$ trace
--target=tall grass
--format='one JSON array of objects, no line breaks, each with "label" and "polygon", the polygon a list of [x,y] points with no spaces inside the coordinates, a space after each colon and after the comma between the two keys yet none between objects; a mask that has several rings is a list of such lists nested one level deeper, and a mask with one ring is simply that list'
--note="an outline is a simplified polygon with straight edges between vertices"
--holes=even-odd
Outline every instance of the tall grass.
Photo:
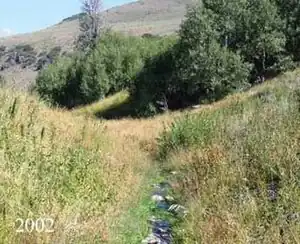
[{"label": "tall grass", "polygon": [[159,140],[160,156],[167,161],[165,163],[168,168],[178,171],[178,186],[177,190],[181,195],[184,202],[190,208],[190,213],[182,226],[178,227],[178,243],[300,243],[300,227],[296,213],[300,212],[300,193],[299,182],[300,163],[299,154],[300,146],[299,142],[300,134],[299,71],[282,76],[243,95],[229,97],[226,101],[226,107],[215,105],[214,109],[210,109],[194,115],[183,118],[177,121],[167,130],[162,133]]},{"label": "tall grass", "polygon": [[[110,242],[110,237],[114,235],[112,226],[117,225],[122,214],[139,195],[148,167],[147,159],[143,153],[134,151],[137,144],[129,138],[119,137],[117,140],[109,135],[101,122],[73,115],[68,112],[48,109],[33,98],[19,94],[12,95],[12,91],[0,89],[0,219],[0,237],[1,243],[97,243]],[[31,233],[17,233],[17,219],[36,219],[45,217],[52,218],[54,222],[54,233],[39,233],[35,231]]]},{"label": "tall grass", "polygon": [[[99,121],[83,117],[82,114],[93,114],[100,109],[109,109],[116,102],[126,98],[126,94],[111,98],[105,102],[98,103],[89,110],[82,109],[71,112],[48,108],[32,97],[0,88],[0,240],[5,243],[139,243],[147,232],[146,220],[149,214],[148,197],[149,183],[157,174],[153,161],[148,156],[148,152],[155,153],[158,145],[159,157],[167,168],[177,171],[177,193],[182,196],[183,203],[188,206],[190,213],[181,225],[175,231],[178,243],[300,243],[299,226],[295,221],[300,210],[299,187],[299,135],[299,71],[287,74],[245,93],[231,95],[223,100],[188,113],[175,112],[147,119],[128,119],[105,121]],[[52,217],[55,224],[53,233],[16,233],[16,219]],[[176,119],[170,127],[163,131],[164,124]],[[161,133],[156,145],[154,139]]]}]

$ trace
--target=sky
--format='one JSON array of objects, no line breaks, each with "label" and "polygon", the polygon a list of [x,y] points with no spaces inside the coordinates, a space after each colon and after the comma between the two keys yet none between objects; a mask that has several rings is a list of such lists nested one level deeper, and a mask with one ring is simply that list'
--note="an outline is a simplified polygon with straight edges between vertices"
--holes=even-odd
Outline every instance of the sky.
[{"label": "sky", "polygon": [[[0,17],[0,36],[6,36],[14,34],[24,33],[36,31],[50,26],[58,23],[63,19],[71,16],[80,12],[81,0],[21,0],[9,1],[1,0]],[[121,5],[125,3],[131,2],[134,0],[103,0],[103,5],[104,9],[106,9],[117,5]]]}]

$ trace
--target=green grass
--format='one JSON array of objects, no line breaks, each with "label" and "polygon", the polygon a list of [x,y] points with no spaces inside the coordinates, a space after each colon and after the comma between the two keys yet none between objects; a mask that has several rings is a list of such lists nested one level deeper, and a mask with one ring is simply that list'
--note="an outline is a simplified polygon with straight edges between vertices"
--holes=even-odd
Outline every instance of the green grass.
[{"label": "green grass", "polygon": [[[130,204],[126,214],[122,218],[114,231],[116,238],[112,243],[119,244],[127,243],[134,244],[140,244],[142,240],[146,238],[150,234],[151,230],[151,226],[148,221],[150,217],[153,217],[161,219],[166,220],[173,226],[179,223],[182,220],[171,213],[165,210],[157,208],[156,204],[151,200],[153,189],[153,185],[167,180],[167,176],[161,167],[160,162],[152,162],[152,168],[147,173],[147,177],[145,177],[145,182],[141,186],[141,191],[139,191],[143,193]],[[173,195],[170,190],[169,194]]]},{"label": "green grass", "polygon": [[120,107],[121,106],[129,102],[130,98],[130,94],[126,91],[121,91],[103,100],[101,100],[90,105],[84,106],[83,107],[74,109],[73,112],[76,114],[82,114],[90,116],[94,116],[96,115],[101,116],[101,114],[104,114],[109,111]]},{"label": "green grass", "polygon": [[[300,243],[300,226],[295,222],[287,222],[286,215],[300,211],[300,192],[299,183],[300,161],[299,156],[300,146],[299,142],[300,134],[299,71],[288,73],[278,78],[237,97],[231,96],[225,100],[226,106],[217,103],[210,109],[182,118],[161,134],[159,141],[160,155],[166,162],[168,168],[179,172],[177,192],[182,196],[182,201],[190,208],[190,213],[184,223],[176,228],[183,243]],[[268,196],[268,185],[272,182],[278,183],[278,199],[272,202]]]},{"label": "green grass", "polygon": [[148,220],[151,216],[152,212],[151,210],[152,208],[151,197],[152,185],[157,177],[158,173],[158,168],[154,165],[154,167],[150,170],[148,172],[144,182],[140,186],[140,190],[141,194],[134,199],[129,205],[126,213],[120,221],[113,233],[114,237],[113,243],[117,244],[130,243],[135,244],[139,244],[149,233],[149,227]]}]

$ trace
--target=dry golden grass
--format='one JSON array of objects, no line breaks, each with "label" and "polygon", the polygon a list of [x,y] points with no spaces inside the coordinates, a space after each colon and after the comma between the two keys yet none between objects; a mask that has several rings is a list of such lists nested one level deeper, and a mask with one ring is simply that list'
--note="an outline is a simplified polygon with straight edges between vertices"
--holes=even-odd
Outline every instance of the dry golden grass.
[{"label": "dry golden grass", "polygon": [[[0,114],[1,128],[0,144],[1,160],[0,178],[1,184],[0,193],[2,198],[1,203],[1,211],[5,207],[5,219],[0,226],[0,237],[6,243],[51,243],[55,242],[80,243],[88,239],[90,243],[95,243],[95,234],[100,235],[102,240],[109,239],[112,230],[111,226],[116,225],[123,212],[134,199],[138,196],[142,182],[150,166],[147,154],[139,150],[139,146],[136,140],[106,131],[102,123],[93,119],[75,115],[64,110],[50,109],[37,102],[35,98],[21,94],[14,94],[9,90],[0,90],[1,110]],[[44,215],[55,219],[55,232],[51,235],[34,233],[30,234],[17,234],[14,225],[17,218],[37,218]],[[86,179],[78,179],[69,172],[73,166],[81,168],[76,174],[87,173]],[[71,233],[66,225],[75,222]],[[15,116],[10,118],[14,105]],[[68,185],[74,188],[75,192],[68,190]],[[66,186],[59,185],[66,180]],[[42,168],[44,167],[49,169],[45,172]],[[28,199],[26,194],[32,196]]]},{"label": "dry golden grass", "polygon": [[[184,243],[299,243],[300,226],[297,221],[288,222],[286,216],[300,211],[299,185],[299,139],[300,135],[299,116],[299,70],[286,74],[262,85],[256,87],[247,92],[229,96],[224,100],[216,103],[192,117],[186,118],[176,123],[171,129],[169,138],[165,137],[161,147],[167,146],[172,138],[174,147],[169,147],[166,159],[169,168],[178,172],[176,189],[191,212],[177,230]],[[268,185],[272,182],[279,182],[276,201],[271,201],[268,192]]]}]

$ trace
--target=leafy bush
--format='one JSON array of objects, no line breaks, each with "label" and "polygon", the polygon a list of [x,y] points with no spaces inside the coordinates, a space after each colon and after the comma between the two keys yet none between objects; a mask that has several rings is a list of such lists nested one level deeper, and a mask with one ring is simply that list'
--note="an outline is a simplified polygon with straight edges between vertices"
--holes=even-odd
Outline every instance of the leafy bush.
[{"label": "leafy bush", "polygon": [[266,77],[271,75],[275,75],[283,69],[280,66],[280,61],[284,56],[285,52],[284,48],[286,39],[283,30],[284,23],[278,14],[277,6],[270,0],[257,1],[231,0],[227,1],[225,5],[222,0],[211,1],[213,0],[204,0],[203,5],[192,9],[188,12],[187,19],[183,24],[180,31],[181,40],[188,44],[184,47],[191,47],[200,42],[209,43],[211,39],[216,39],[219,44],[241,55],[244,60],[252,64],[252,75],[251,79],[254,80],[258,77]]},{"label": "leafy bush", "polygon": [[42,98],[54,104],[62,104],[65,96],[64,92],[68,73],[68,70],[72,67],[73,63],[72,59],[68,58],[62,58],[53,64],[48,66],[48,68],[40,71],[37,77],[36,82],[35,89]]},{"label": "leafy bush", "polygon": [[134,81],[135,82],[131,92],[137,105],[135,106],[136,112],[139,116],[150,116],[155,114],[159,111],[155,102],[161,99],[163,94],[169,91],[169,93],[173,91],[171,86],[172,78],[175,62],[173,45],[168,46],[165,51],[159,54],[146,60],[145,64],[142,70],[137,75]]},{"label": "leafy bush", "polygon": [[123,89],[130,88],[133,86],[134,79],[137,73],[143,68],[145,63],[149,58],[157,55],[163,51],[168,46],[172,45],[174,38],[172,37],[167,37],[160,39],[146,39],[138,37],[124,36],[120,34],[114,33],[110,33],[105,35],[97,46],[97,50],[102,58],[103,57],[105,63],[106,71],[109,76],[110,81],[114,83],[110,92],[111,93],[115,93],[115,92]]},{"label": "leafy bush", "polygon": [[69,94],[73,92],[75,97],[77,92],[79,92],[81,100],[79,104],[87,104],[102,98],[107,95],[111,86],[111,83],[106,70],[106,65],[102,57],[95,51],[90,55],[86,58],[82,58],[85,60],[85,65],[82,65],[82,62],[79,61],[78,66],[73,67],[73,71],[72,71],[74,79],[78,79],[77,80],[77,84],[75,80],[74,81],[74,86],[71,84],[70,88],[69,88],[67,93]]},{"label": "leafy bush", "polygon": [[0,52],[5,52],[6,50],[6,46],[2,45],[0,47]]},{"label": "leafy bush", "polygon": [[[134,94],[140,101],[141,111],[151,108],[152,114],[158,111],[157,101],[165,99],[170,109],[178,109],[192,104],[217,100],[232,92],[245,89],[259,81],[264,81],[267,77],[272,77],[295,67],[290,53],[285,49],[289,39],[284,28],[285,21],[281,17],[276,4],[270,0],[257,1],[233,0],[226,1],[220,0],[203,0],[201,4],[189,8],[185,19],[180,26],[178,43],[166,52],[162,53],[148,61],[142,71],[137,77],[135,84]],[[290,12],[299,11],[291,8]],[[294,17],[293,23],[297,23]]]},{"label": "leafy bush", "polygon": [[34,51],[34,49],[31,45],[27,44],[19,44],[21,45],[16,45],[15,48],[16,51],[20,51],[24,52],[33,53]]},{"label": "leafy bush", "polygon": [[94,53],[90,57],[85,57],[79,54],[75,54],[71,57],[64,57],[59,59],[52,64],[49,65],[47,69],[44,69],[39,72],[36,82],[36,90],[43,99],[47,100],[53,104],[70,108],[82,104],[88,103],[100,98],[103,94],[103,89],[104,79],[106,75],[105,71],[100,62],[96,62]]},{"label": "leafy bush", "polygon": [[250,65],[243,63],[243,59],[238,55],[221,46],[213,40],[205,47],[201,46],[201,44],[195,45],[193,49],[189,49],[190,55],[181,57],[178,59],[181,65],[176,70],[178,79],[180,82],[179,86],[183,88],[187,99],[190,98],[194,102],[200,102],[204,99],[212,101],[219,99],[234,91],[242,89],[247,86]]},{"label": "leafy bush", "polygon": [[47,57],[53,60],[57,58],[60,54],[62,49],[60,46],[55,46],[57,47],[52,48],[47,55]]},{"label": "leafy bush", "polygon": [[[62,105],[60,101],[53,101],[64,106],[69,103],[68,107],[89,103],[124,89],[129,89],[135,102],[135,110],[138,115],[153,115],[163,109],[179,109],[194,104],[215,101],[233,92],[245,89],[259,81],[263,81],[268,78],[295,67],[294,61],[299,54],[298,41],[299,18],[297,14],[299,9],[294,2],[288,3],[288,8],[284,8],[285,1],[277,0],[229,0],[225,2],[221,0],[203,0],[201,4],[189,8],[185,19],[182,23],[179,32],[179,38],[172,37],[158,37],[147,33],[140,37],[132,37],[110,32],[104,33],[94,50],[86,54],[80,54],[81,58],[63,72],[67,72],[64,90],[66,100]],[[78,101],[68,103],[68,99]],[[45,77],[52,77],[49,73]]]},{"label": "leafy bush", "polygon": [[271,0],[258,1],[230,0],[225,4],[220,0],[214,1],[210,0],[203,1],[204,8],[210,11],[212,20],[218,27],[214,29],[218,32],[218,39],[221,44],[229,48],[235,52],[239,52],[247,62],[253,63],[252,76],[253,81],[260,77],[264,78],[269,76],[273,76],[279,73],[282,69],[280,66],[280,59],[286,55],[284,48],[286,44],[286,37],[284,33],[284,21],[280,18],[276,4]]},{"label": "leafy bush", "polygon": [[[101,39],[93,52],[85,55],[81,53],[74,55],[69,58],[61,58],[47,70],[43,70],[39,75],[37,81],[37,86],[41,86],[41,89],[37,89],[41,96],[50,100],[54,103],[69,107],[73,107],[78,105],[87,104],[124,89],[128,89],[132,87],[136,75],[142,68],[147,59],[160,53],[166,46],[170,45],[175,38],[169,37],[152,40],[139,37],[131,37],[109,32],[106,32]],[[57,95],[49,94],[53,92]],[[48,84],[54,83],[53,86]]]}]

